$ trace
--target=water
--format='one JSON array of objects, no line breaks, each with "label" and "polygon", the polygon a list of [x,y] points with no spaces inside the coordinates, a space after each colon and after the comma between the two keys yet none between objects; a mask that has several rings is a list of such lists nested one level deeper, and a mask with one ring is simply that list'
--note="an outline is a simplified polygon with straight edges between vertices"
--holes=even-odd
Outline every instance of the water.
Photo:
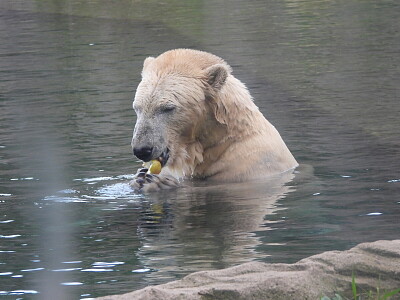
[{"label": "water", "polygon": [[[399,71],[400,7],[396,1],[349,1],[342,3],[327,1],[233,1],[172,1],[168,4],[156,1],[122,1],[111,5],[103,1],[20,1],[2,0],[0,7],[0,299],[77,299],[120,293],[180,278],[193,271],[222,268],[253,260],[289,263],[326,250],[345,250],[361,242],[399,238],[400,197]],[[135,118],[131,103],[144,58],[177,47],[202,49],[224,57],[234,67],[234,74],[247,84],[261,110],[278,129],[301,165],[295,178],[286,177],[261,183],[230,185],[203,186],[199,183],[175,191],[145,196],[132,193],[126,183],[140,164],[131,157],[130,140]]]}]

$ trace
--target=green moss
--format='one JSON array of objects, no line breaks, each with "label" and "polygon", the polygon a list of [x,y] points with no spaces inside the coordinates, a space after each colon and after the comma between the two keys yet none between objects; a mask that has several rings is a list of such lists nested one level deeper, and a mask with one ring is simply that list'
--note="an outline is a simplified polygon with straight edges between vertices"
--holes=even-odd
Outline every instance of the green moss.
[{"label": "green moss", "polygon": [[358,291],[361,290],[357,287],[356,280],[354,274],[352,276],[351,291],[352,289],[352,298],[347,298],[338,294],[336,294],[332,297],[324,296],[319,299],[322,300],[351,300],[349,299],[358,300],[385,300],[390,299],[394,296],[400,294],[400,288],[390,291],[383,291],[378,287],[377,286],[376,291],[368,290],[370,291]]}]

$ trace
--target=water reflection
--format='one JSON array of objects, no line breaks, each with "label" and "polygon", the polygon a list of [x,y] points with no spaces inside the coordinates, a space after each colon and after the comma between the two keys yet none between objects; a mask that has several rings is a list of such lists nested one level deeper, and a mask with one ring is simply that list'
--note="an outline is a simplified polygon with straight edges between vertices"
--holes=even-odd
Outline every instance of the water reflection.
[{"label": "water reflection", "polygon": [[[238,184],[212,186],[199,182],[181,189],[158,194],[143,195],[132,193],[125,176],[86,178],[76,181],[80,188],[67,188],[37,201],[37,219],[41,219],[50,213],[51,218],[58,218],[57,222],[46,223],[52,227],[43,229],[43,233],[39,233],[42,246],[26,244],[27,249],[34,250],[34,259],[30,259],[32,267],[17,269],[16,273],[3,273],[5,277],[13,275],[27,276],[27,279],[41,278],[48,286],[39,286],[38,290],[43,298],[56,294],[60,295],[60,285],[64,287],[79,287],[80,292],[101,295],[108,290],[110,284],[122,284],[121,291],[129,291],[132,287],[123,283],[131,281],[130,277],[135,275],[138,286],[158,283],[177,278],[191,272],[211,268],[220,268],[264,257],[265,253],[254,250],[262,244],[259,233],[272,229],[264,223],[264,217],[276,213],[279,209],[277,201],[295,189],[287,185],[294,175],[289,173],[264,182],[257,182]],[[70,222],[60,222],[60,211],[67,216],[73,216]],[[26,258],[26,254],[17,247],[18,251],[8,252]],[[17,239],[21,243],[22,234],[8,237]],[[97,286],[97,293],[93,293],[92,288],[93,283]],[[69,294],[75,292],[64,290]],[[71,244],[65,249],[66,243]]]},{"label": "water reflection", "polygon": [[264,223],[264,216],[273,214],[278,209],[277,200],[286,195],[291,189],[285,184],[292,179],[293,174],[287,174],[264,182],[258,182],[228,185],[189,187],[161,196],[154,195],[145,198],[149,201],[148,207],[141,216],[138,232],[142,244],[137,254],[143,265],[150,269],[158,270],[158,272],[147,274],[148,279],[153,276],[157,279],[161,276],[167,278],[175,278],[179,274],[185,274],[186,270],[179,271],[178,265],[184,265],[193,270],[198,270],[214,268],[221,268],[242,262],[250,261],[266,255],[253,250],[260,244],[259,237],[254,233],[270,230]]}]

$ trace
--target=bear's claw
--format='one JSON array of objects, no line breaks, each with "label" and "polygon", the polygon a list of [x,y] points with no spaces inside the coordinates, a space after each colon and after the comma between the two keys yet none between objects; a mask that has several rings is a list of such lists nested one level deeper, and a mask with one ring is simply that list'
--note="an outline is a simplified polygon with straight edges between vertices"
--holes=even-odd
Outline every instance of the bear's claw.
[{"label": "bear's claw", "polygon": [[164,189],[170,189],[179,186],[179,181],[175,178],[171,176],[165,175],[148,174],[146,168],[141,168],[143,169],[139,169],[135,176],[135,178],[130,182],[130,186],[136,191],[141,192],[145,192],[156,191]]}]

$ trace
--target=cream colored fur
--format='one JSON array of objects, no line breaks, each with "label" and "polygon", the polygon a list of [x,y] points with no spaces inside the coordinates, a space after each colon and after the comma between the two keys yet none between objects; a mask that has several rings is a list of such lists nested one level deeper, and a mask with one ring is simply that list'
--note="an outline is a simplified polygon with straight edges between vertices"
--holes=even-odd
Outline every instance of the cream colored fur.
[{"label": "cream colored fur", "polygon": [[[245,85],[232,75],[230,66],[220,58],[207,52],[185,49],[177,49],[166,52],[155,58],[146,58],[142,73],[142,80],[138,87],[133,105],[138,115],[132,145],[139,145],[149,143],[160,152],[168,148],[170,152],[170,157],[161,174],[172,174],[177,177],[191,177],[227,181],[239,181],[282,173],[294,168],[298,165],[276,129],[265,118],[254,103]],[[164,107],[176,107],[173,111],[165,112]]]}]

